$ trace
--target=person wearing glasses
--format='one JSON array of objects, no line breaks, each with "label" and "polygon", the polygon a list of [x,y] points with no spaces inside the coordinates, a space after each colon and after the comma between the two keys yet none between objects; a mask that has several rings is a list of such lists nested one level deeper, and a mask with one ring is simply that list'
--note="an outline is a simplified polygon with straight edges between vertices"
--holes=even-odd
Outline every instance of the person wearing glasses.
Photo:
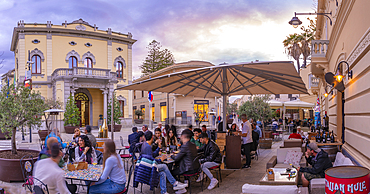
[{"label": "person wearing glasses", "polygon": [[302,183],[303,187],[308,187],[310,180],[314,179],[315,178],[325,178],[325,170],[332,167],[332,163],[326,152],[318,147],[316,143],[311,143],[307,145],[307,150],[305,154],[305,155],[307,162],[312,166],[306,167],[301,167],[297,168],[298,172],[302,172]]}]

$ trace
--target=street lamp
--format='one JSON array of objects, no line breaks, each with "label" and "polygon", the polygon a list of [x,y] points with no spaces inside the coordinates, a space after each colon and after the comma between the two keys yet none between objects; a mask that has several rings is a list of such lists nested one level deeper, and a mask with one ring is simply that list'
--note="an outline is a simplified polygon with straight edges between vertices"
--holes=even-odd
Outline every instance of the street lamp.
[{"label": "street lamp", "polygon": [[338,63],[336,71],[337,72],[335,76],[333,77],[339,82],[341,82],[343,80],[344,76],[341,71],[340,69],[340,65],[341,63],[345,63],[347,66],[348,74],[348,78],[351,79],[352,79],[353,75],[353,71],[351,70],[349,70],[349,65],[346,61],[342,61]]},{"label": "street lamp", "polygon": [[[328,97],[329,93],[333,94],[333,86],[332,85],[328,85],[325,87],[325,91],[324,96],[327,97]],[[326,89],[329,87],[329,90]]]},{"label": "street lamp", "polygon": [[295,16],[293,17],[292,18],[288,23],[294,27],[295,28],[296,28],[300,25],[302,24],[302,23],[297,16],[298,15],[322,15],[326,16],[329,20],[330,21],[330,25],[332,25],[332,21],[330,17],[328,15],[332,16],[332,12],[328,13],[298,13],[294,12]]}]

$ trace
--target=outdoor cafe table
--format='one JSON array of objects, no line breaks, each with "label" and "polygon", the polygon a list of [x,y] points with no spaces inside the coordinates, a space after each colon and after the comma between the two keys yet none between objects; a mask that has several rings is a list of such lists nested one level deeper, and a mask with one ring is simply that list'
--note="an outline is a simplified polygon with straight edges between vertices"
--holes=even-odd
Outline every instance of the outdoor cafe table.
[{"label": "outdoor cafe table", "polygon": [[274,172],[274,180],[268,180],[268,175],[266,171],[265,175],[259,180],[260,185],[296,185],[298,184],[298,180],[297,176],[293,178],[288,178],[288,175],[281,175],[285,173],[286,173],[286,168],[272,168],[272,169]]},{"label": "outdoor cafe table", "polygon": [[166,155],[167,157],[167,159],[163,161],[162,162],[162,163],[169,164],[176,162],[170,157],[170,154],[163,154],[158,156],[154,159],[160,159],[162,155]]},{"label": "outdoor cafe table", "polygon": [[66,179],[75,180],[86,181],[87,191],[88,194],[91,182],[97,182],[100,178],[103,172],[102,165],[96,165],[88,164],[88,168],[86,169],[80,170],[70,171],[67,169],[67,165],[63,167],[63,169],[65,172],[64,176]]}]

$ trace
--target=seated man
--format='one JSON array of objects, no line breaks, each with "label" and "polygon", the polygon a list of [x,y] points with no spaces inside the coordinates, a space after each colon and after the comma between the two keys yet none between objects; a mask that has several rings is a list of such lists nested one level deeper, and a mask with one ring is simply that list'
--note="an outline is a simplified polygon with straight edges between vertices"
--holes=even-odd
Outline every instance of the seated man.
[{"label": "seated man", "polygon": [[302,138],[304,135],[304,134],[302,130],[301,131],[301,126],[298,126],[297,129],[297,134],[300,134]]},{"label": "seated man", "polygon": [[297,129],[295,128],[293,128],[293,133],[289,135],[291,136],[288,137],[288,139],[302,139],[301,135],[299,134],[297,134]]},{"label": "seated man", "polygon": [[[159,172],[160,178],[160,182],[161,194],[165,194],[167,193],[166,182],[166,177],[169,182],[173,185],[173,190],[184,190],[189,185],[176,181],[175,179],[170,172],[166,164],[161,164],[162,161],[166,159],[166,155],[162,155],[160,159],[156,159],[157,163],[157,168]],[[153,153],[152,149],[153,139],[153,135],[151,131],[146,131],[145,136],[146,142],[143,142],[142,148],[141,151],[141,155],[145,154],[146,155],[153,156],[153,158],[157,157],[159,155],[159,151],[162,146],[160,143],[157,148]]]},{"label": "seated man", "polygon": [[200,159],[201,166],[203,173],[202,172],[197,180],[197,182],[201,182],[204,177],[204,173],[209,177],[211,181],[209,186],[208,187],[209,190],[213,189],[216,185],[217,185],[218,181],[217,179],[213,177],[212,173],[207,169],[215,166],[219,166],[222,162],[222,157],[220,153],[220,149],[216,143],[209,139],[208,135],[205,133],[201,133],[200,138],[201,138],[204,145],[202,148],[198,149],[198,152],[203,152],[204,154],[204,158]]},{"label": "seated man", "polygon": [[[51,151],[51,146],[56,143],[57,145],[58,143],[58,139],[54,137],[49,137],[51,138],[48,138],[47,142],[46,147],[41,150],[39,154],[38,160],[47,159],[45,158],[50,158],[51,156],[50,149]],[[64,161],[62,157],[61,158],[59,162],[58,161],[58,165],[61,169],[64,165]]]},{"label": "seated man", "polygon": [[311,143],[307,145],[307,150],[305,154],[305,155],[307,162],[312,166],[310,167],[302,168],[298,168],[298,171],[303,173],[301,179],[302,177],[302,184],[304,187],[308,187],[309,183],[310,180],[314,178],[325,178],[325,170],[332,167],[332,164],[330,159],[325,151],[319,148],[318,147],[316,143]]},{"label": "seated man", "polygon": [[[50,153],[51,157],[46,159],[40,160],[35,163],[35,167],[33,173],[34,177],[38,179],[48,186],[49,193],[71,194],[70,193],[66,185],[65,179],[64,176],[65,172],[58,166],[58,164],[61,158],[62,152],[61,154],[59,143],[55,143],[50,146]],[[38,185],[37,181],[34,185]]]},{"label": "seated man", "polygon": [[201,133],[202,132],[201,129],[197,128],[196,127],[193,131],[194,136],[191,138],[190,142],[194,143],[196,145],[197,149],[201,148],[203,145],[200,141],[199,136]]},{"label": "seated man", "polygon": [[133,143],[134,145],[133,149],[133,153],[139,153],[141,152],[141,148],[144,141],[145,143],[145,139],[144,132],[140,131],[139,130],[138,135],[139,141],[137,143]]},{"label": "seated man", "polygon": [[58,141],[63,149],[66,148],[67,144],[62,142],[62,139],[60,137],[60,133],[58,129],[54,128],[50,133],[45,139],[44,146],[48,145],[47,144],[47,142],[48,138],[53,137],[57,138]]},{"label": "seated man", "polygon": [[[200,166],[198,161],[194,161],[197,156],[197,151],[196,147],[194,143],[190,142],[190,140],[193,134],[191,130],[186,129],[182,131],[181,136],[180,138],[183,144],[182,144],[180,152],[175,156],[176,155],[171,154],[171,158],[177,163],[179,163],[179,167],[174,169],[172,172],[172,175],[176,176],[184,174],[192,174],[196,172],[198,172]],[[179,193],[185,193],[187,189],[183,189],[176,192]]]},{"label": "seated man", "polygon": [[137,143],[141,140],[140,139],[139,135],[137,131],[138,131],[137,127],[133,127],[132,130],[133,133],[128,136],[128,142],[130,146],[129,151],[130,154],[132,154],[134,150],[134,148],[136,144]]}]

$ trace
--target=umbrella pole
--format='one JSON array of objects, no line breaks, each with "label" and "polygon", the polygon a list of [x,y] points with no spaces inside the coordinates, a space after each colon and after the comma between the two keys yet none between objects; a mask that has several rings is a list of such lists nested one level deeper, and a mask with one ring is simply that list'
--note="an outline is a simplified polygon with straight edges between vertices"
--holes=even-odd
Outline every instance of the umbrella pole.
[{"label": "umbrella pole", "polygon": [[113,121],[114,115],[114,91],[111,96],[112,96],[111,111],[111,138],[113,142],[114,140],[114,119]]},{"label": "umbrella pole", "polygon": [[222,95],[223,97],[223,131],[227,131],[226,128],[227,130],[226,126],[227,124],[226,113],[226,108],[227,104],[226,100],[227,98],[225,97],[228,97],[224,94]]}]

